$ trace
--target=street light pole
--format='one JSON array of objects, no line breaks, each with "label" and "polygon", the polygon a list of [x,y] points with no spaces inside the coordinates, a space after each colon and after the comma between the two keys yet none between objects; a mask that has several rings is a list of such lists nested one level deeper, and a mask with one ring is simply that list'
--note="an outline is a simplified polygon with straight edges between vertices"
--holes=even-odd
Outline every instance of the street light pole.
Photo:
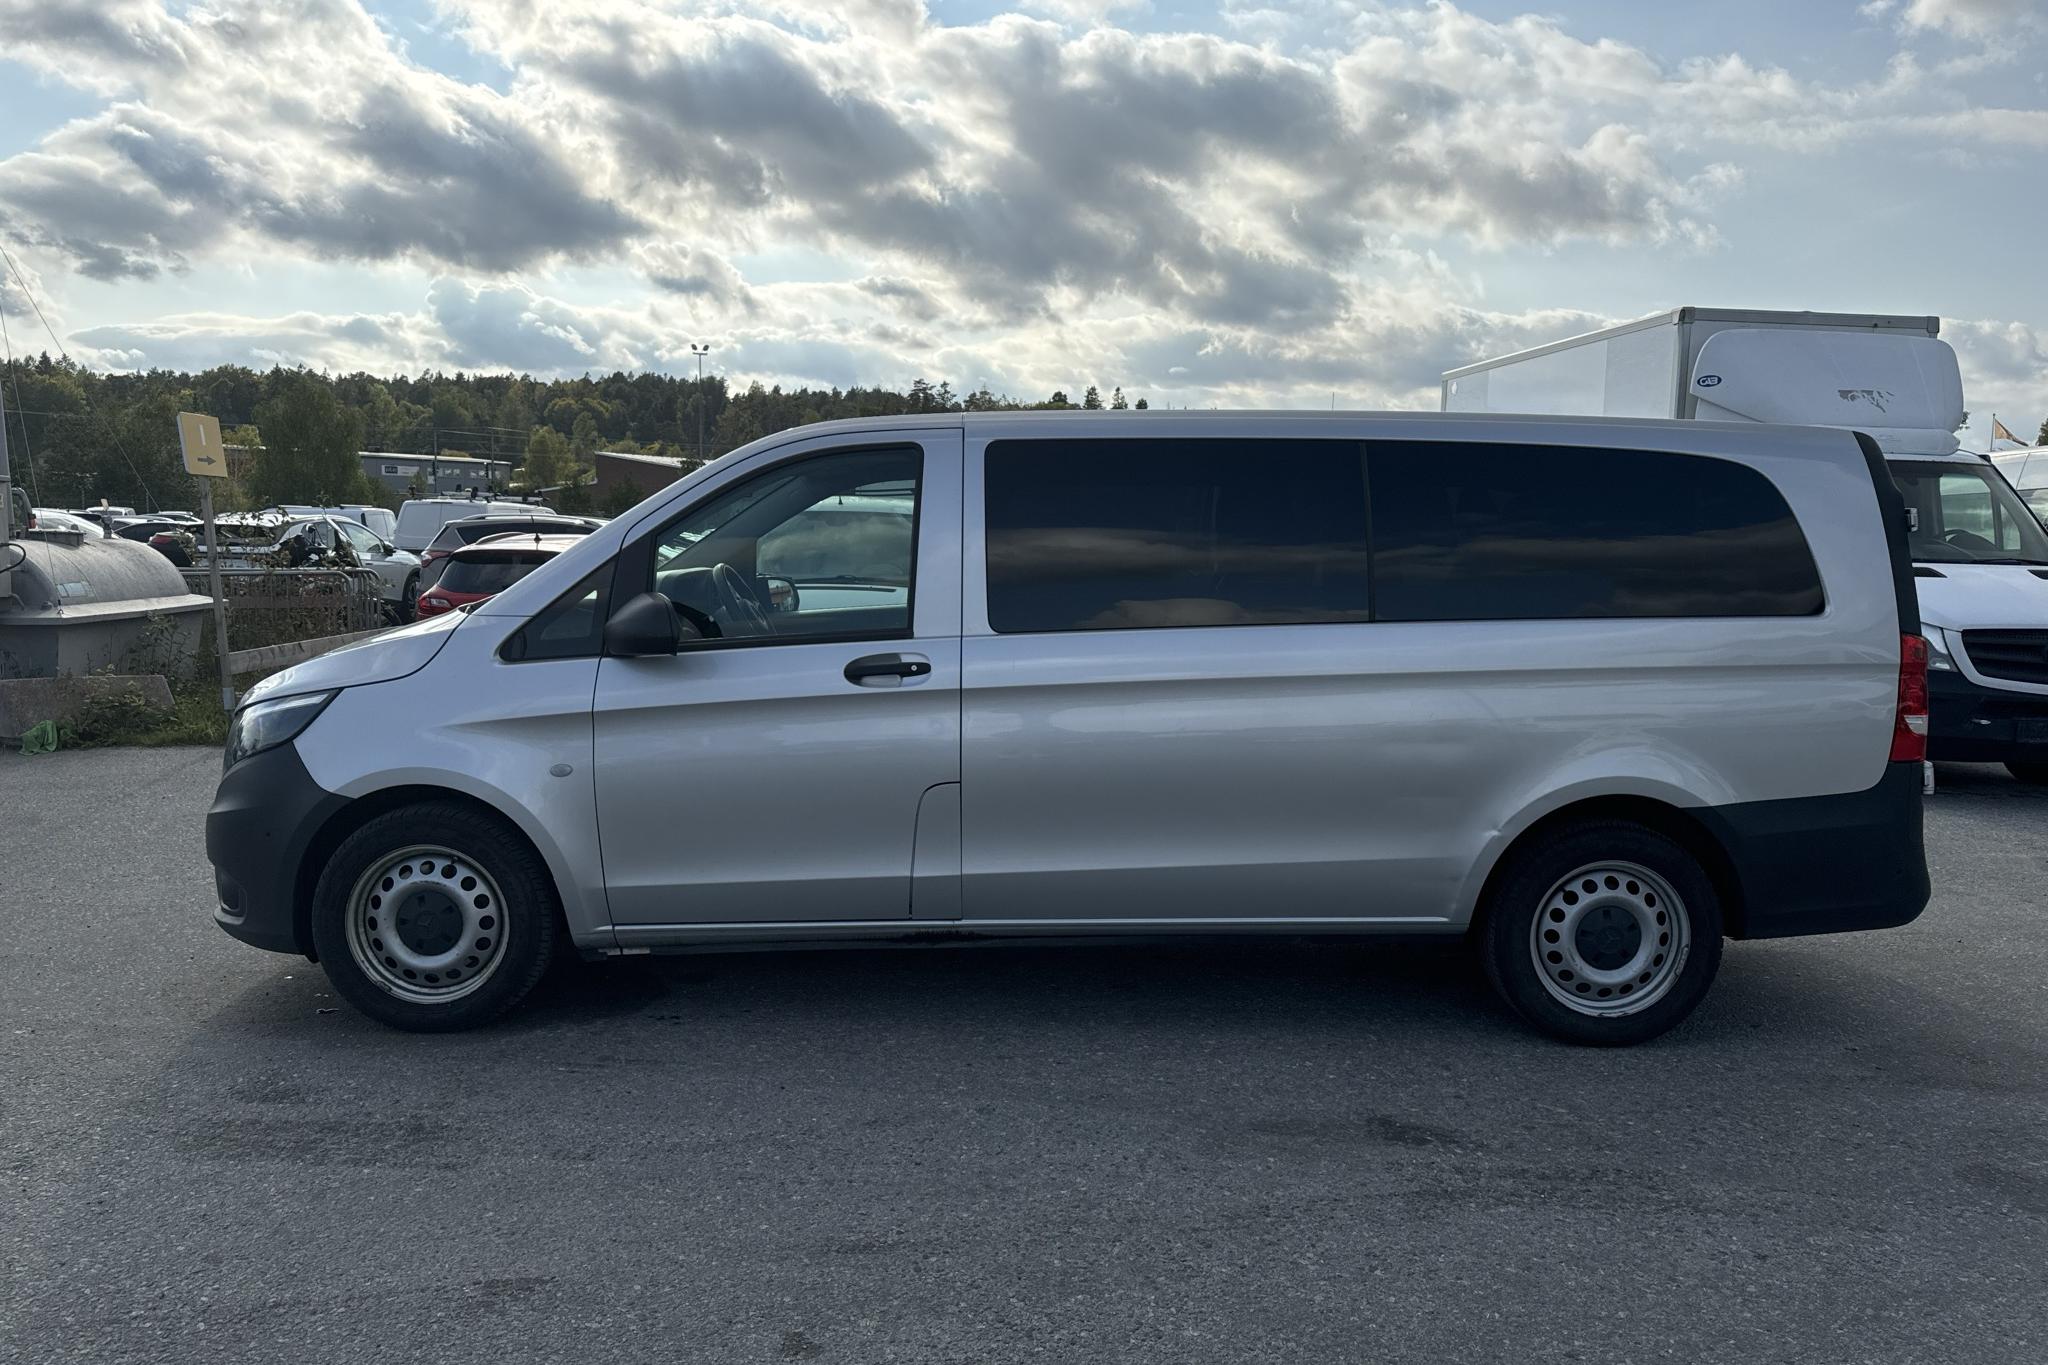
[{"label": "street light pole", "polygon": [[705,438],[705,397],[703,389],[703,366],[704,358],[711,349],[709,344],[690,343],[690,351],[697,358],[698,372],[698,381],[697,402],[699,419],[698,424],[698,454],[700,465],[705,462],[706,455]]}]

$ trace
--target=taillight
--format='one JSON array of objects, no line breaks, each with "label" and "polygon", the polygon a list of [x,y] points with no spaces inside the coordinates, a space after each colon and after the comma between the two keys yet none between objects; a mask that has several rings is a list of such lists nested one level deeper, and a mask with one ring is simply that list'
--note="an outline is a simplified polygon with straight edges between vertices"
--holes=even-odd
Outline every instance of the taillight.
[{"label": "taillight", "polygon": [[1929,722],[1929,702],[1928,679],[1929,647],[1926,639],[1917,635],[1902,635],[1895,721],[1890,758],[1894,762],[1920,762],[1926,759]]}]

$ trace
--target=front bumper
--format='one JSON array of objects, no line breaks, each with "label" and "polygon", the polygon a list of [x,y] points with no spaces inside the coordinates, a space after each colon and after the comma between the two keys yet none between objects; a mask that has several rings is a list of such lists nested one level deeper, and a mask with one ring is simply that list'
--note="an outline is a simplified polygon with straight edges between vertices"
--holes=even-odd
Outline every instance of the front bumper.
[{"label": "front bumper", "polygon": [[1980,685],[1955,670],[1929,670],[1930,714],[1929,756],[1936,761],[1973,762],[2048,762],[2048,696]]},{"label": "front bumper", "polygon": [[214,868],[218,900],[214,918],[225,932],[251,945],[273,951],[313,956],[307,906],[299,903],[300,872],[319,829],[346,804],[345,799],[320,787],[311,777],[291,742],[244,759],[223,776],[206,819],[206,853]]}]

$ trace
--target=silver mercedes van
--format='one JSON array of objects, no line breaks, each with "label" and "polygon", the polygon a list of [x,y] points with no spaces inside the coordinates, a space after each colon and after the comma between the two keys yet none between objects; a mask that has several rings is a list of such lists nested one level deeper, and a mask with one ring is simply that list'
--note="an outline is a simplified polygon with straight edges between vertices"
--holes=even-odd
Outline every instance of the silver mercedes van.
[{"label": "silver mercedes van", "polygon": [[1464,936],[1508,1005],[1539,1029],[1582,1044],[1636,1043],[1683,1020],[1710,987],[1726,939],[1872,929],[1910,922],[1928,899],[1919,810],[1928,684],[1900,499],[1871,440],[1847,430],[1659,421],[1416,414],[1102,412],[923,415],[809,426],[761,440],[687,475],[478,608],[398,629],[272,676],[236,713],[207,833],[223,929],[252,945],[314,958],[361,1011],[406,1030],[473,1027],[513,1007],[554,959],[749,946],[1203,936]]}]

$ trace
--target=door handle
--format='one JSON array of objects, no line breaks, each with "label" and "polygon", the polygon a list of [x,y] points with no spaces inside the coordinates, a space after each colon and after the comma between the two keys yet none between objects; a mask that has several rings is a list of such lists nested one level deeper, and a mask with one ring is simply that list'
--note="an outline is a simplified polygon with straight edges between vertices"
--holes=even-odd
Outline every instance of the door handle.
[{"label": "door handle", "polygon": [[924,677],[932,672],[932,666],[927,659],[897,654],[876,654],[855,659],[845,666],[844,675],[849,682],[859,685],[874,685],[876,680],[891,678],[902,680]]}]

